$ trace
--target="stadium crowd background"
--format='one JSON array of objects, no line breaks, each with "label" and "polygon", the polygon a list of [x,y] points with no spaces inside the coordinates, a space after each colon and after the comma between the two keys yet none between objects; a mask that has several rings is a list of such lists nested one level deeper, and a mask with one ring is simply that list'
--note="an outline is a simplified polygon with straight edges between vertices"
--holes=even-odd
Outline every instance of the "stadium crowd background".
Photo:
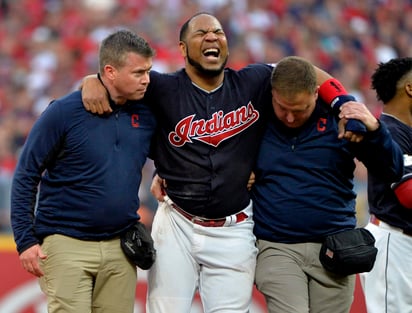
[{"label": "stadium crowd background", "polygon": [[[116,27],[127,27],[137,32],[148,40],[157,51],[153,69],[165,72],[173,71],[183,66],[183,60],[177,49],[178,35],[181,24],[195,12],[206,11],[215,14],[222,23],[227,35],[230,49],[229,66],[237,69],[254,62],[274,62],[287,55],[303,56],[342,81],[349,91],[368,106],[376,116],[381,112],[381,105],[376,99],[374,91],[370,89],[370,76],[378,63],[392,58],[412,55],[412,1],[406,0],[196,0],[0,0],[0,232],[10,233],[9,210],[10,184],[21,147],[34,122],[51,100],[64,94],[77,87],[81,77],[97,71],[97,53],[100,40]],[[150,160],[145,168],[144,180],[140,192],[142,203],[141,213],[149,224],[156,205],[149,191],[153,166]],[[366,188],[366,173],[364,167],[359,165],[356,174],[356,188],[359,194],[358,201],[359,220],[361,225],[367,217]]]}]

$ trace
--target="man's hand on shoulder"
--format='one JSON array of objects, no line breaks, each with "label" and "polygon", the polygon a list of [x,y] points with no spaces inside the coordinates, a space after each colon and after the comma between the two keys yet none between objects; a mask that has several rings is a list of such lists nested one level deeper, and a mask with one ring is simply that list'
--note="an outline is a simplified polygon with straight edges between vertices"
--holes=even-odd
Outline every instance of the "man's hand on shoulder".
[{"label": "man's hand on shoulder", "polygon": [[93,75],[89,75],[83,78],[80,88],[82,92],[82,98],[83,104],[86,110],[90,112],[100,114],[98,115],[107,114],[111,114],[112,110],[109,103],[107,92],[105,88],[97,77],[94,73]]}]

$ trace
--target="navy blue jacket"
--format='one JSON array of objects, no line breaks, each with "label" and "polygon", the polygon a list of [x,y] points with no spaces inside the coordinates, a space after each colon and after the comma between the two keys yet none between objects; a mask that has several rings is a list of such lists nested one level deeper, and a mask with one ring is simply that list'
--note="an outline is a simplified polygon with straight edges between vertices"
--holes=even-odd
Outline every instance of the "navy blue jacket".
[{"label": "navy blue jacket", "polygon": [[[412,210],[405,208],[400,204],[391,188],[391,183],[395,182],[391,176],[387,177],[377,176],[373,173],[368,173],[368,196],[370,213],[374,214],[379,219],[391,225],[405,230],[410,233],[412,233]],[[412,127],[409,126],[400,121],[393,116],[383,113],[380,118],[380,119],[389,129],[393,138],[402,149],[404,156],[404,174],[408,174],[412,173]]]},{"label": "navy blue jacket", "polygon": [[402,152],[392,139],[383,123],[375,132],[369,132],[361,143],[352,143],[337,138],[338,134],[337,123],[330,110],[318,103],[310,119],[299,129],[286,128],[274,115],[268,126],[260,148],[255,169],[256,181],[251,193],[254,204],[255,233],[258,239],[284,243],[319,242],[327,235],[346,229],[354,228],[356,224],[355,207],[356,194],[353,189],[353,181],[355,166],[354,157],[363,162],[369,171],[395,179],[402,176]]},{"label": "navy blue jacket", "polygon": [[[23,148],[13,179],[11,201],[11,221],[17,248],[20,253],[31,246],[42,241],[45,236],[52,234],[61,234],[84,240],[101,240],[111,238],[119,234],[138,219],[137,210],[139,206],[138,190],[141,180],[141,171],[149,151],[151,137],[156,126],[154,118],[148,106],[137,102],[129,103],[123,106],[113,106],[114,112],[106,116],[95,115],[85,110],[81,98],[81,91],[76,91],[51,103],[35,123]],[[35,212],[36,195],[39,182],[39,191],[38,205]]]}]

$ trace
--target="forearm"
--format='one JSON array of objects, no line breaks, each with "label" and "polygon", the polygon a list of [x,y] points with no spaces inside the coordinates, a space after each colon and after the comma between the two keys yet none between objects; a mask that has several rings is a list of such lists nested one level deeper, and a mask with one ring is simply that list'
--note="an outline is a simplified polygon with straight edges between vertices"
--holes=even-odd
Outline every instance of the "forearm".
[{"label": "forearm", "polygon": [[98,78],[97,74],[91,74],[89,75],[88,75],[84,77],[83,78],[80,83],[79,88],[79,90],[82,90],[84,85],[84,81],[86,80],[86,81],[91,78]]},{"label": "forearm", "polygon": [[384,180],[389,183],[400,180],[400,179],[403,174],[403,154],[398,144],[393,140],[384,124],[380,124],[380,126],[377,130],[367,133],[363,142],[357,144],[359,149],[359,153],[356,156],[359,160],[363,162],[367,168],[374,176]]},{"label": "forearm", "polygon": [[329,79],[333,78],[332,77],[330,74],[323,70],[315,66],[314,66],[317,78],[317,83],[319,86],[323,84],[323,83]]},{"label": "forearm", "polygon": [[106,89],[98,78],[96,74],[92,74],[87,76],[83,78],[81,86],[82,94],[82,98],[83,104],[86,110],[100,115],[103,114],[108,114],[112,112],[109,102],[108,94]]}]

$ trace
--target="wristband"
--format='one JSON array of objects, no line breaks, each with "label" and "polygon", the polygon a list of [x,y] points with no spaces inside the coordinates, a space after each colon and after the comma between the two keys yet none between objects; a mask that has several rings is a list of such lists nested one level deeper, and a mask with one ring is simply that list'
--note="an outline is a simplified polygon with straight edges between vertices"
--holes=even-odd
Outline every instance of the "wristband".
[{"label": "wristband", "polygon": [[331,105],[334,99],[340,96],[348,95],[347,91],[345,89],[341,83],[336,79],[334,78],[330,78],[320,85],[319,90],[319,95],[327,104]]},{"label": "wristband", "polygon": [[[319,88],[319,95],[326,103],[330,105],[337,119],[340,112],[340,107],[345,103],[349,101],[356,101],[355,97],[348,94],[342,84],[335,78],[332,78],[325,81]],[[355,119],[350,119],[349,118],[344,130],[362,134],[367,132],[366,126],[360,121]]]}]

